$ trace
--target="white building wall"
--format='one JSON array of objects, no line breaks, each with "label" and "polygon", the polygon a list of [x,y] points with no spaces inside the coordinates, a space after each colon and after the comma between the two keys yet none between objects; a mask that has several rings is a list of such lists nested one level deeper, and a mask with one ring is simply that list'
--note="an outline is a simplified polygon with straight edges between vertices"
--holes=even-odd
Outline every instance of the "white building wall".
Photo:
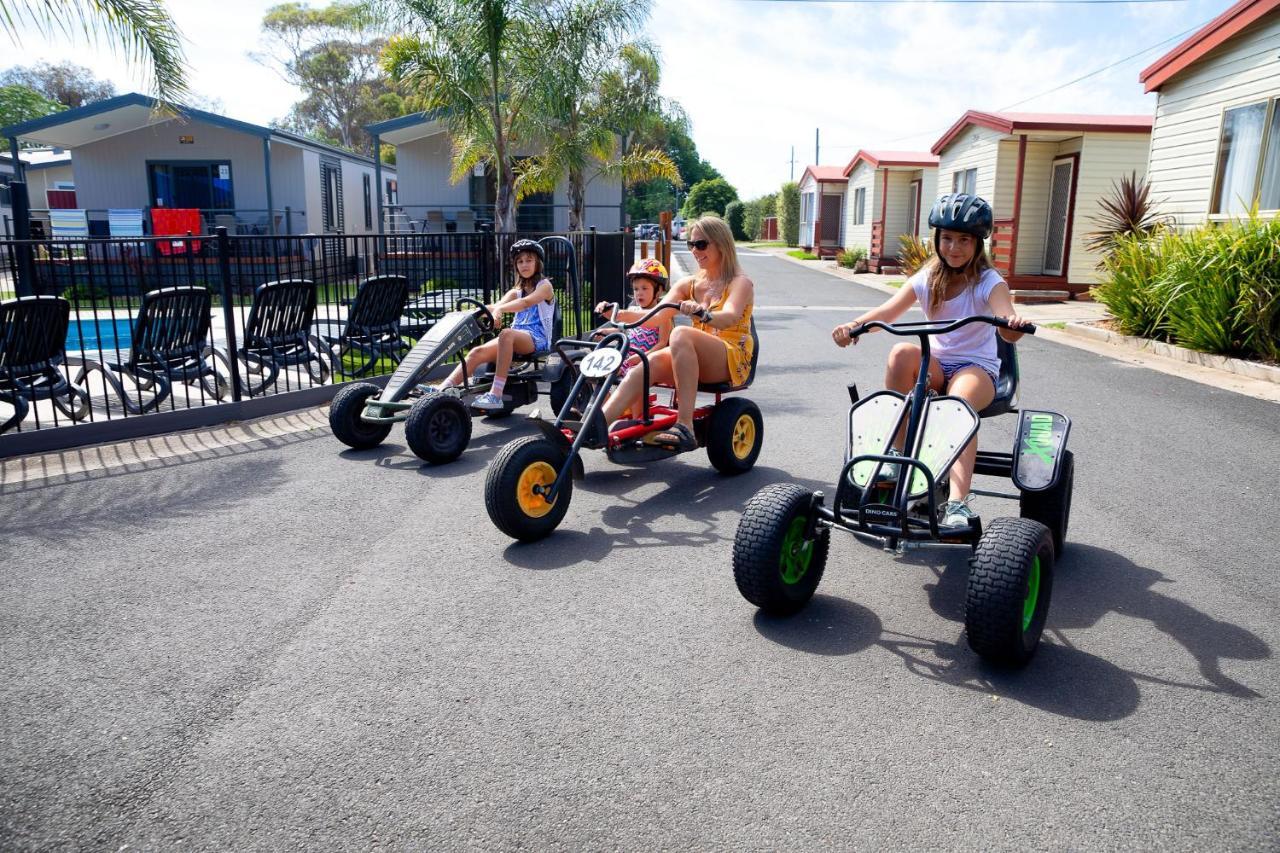
[{"label": "white building wall", "polygon": [[941,193],[939,186],[939,169],[935,167],[929,167],[921,170],[917,173],[922,181],[918,233],[922,239],[931,239],[930,228],[928,223],[930,211],[937,198]]},{"label": "white building wall", "polygon": [[[876,199],[877,170],[873,169],[865,162],[859,162],[851,174],[847,185],[844,209],[845,226],[844,231],[844,246],[848,248],[861,247],[869,253],[872,223],[878,214],[878,203]],[[860,225],[854,223],[855,209],[855,195],[858,188],[865,189],[866,193],[864,222]]]},{"label": "white building wall", "polygon": [[[72,167],[77,188],[77,204],[86,209],[141,208],[150,206],[146,165],[148,161],[227,160],[231,163],[234,199],[236,208],[266,208],[263,147],[261,137],[202,123],[170,121],[81,146],[73,150]],[[178,138],[183,135],[193,137],[193,144],[180,144]]]},{"label": "white building wall", "polygon": [[1159,90],[1149,155],[1150,197],[1161,203],[1160,212],[1173,217],[1182,228],[1204,223],[1209,217],[1214,176],[1224,110],[1262,101],[1280,95],[1280,16],[1274,15],[1248,28],[1169,81]]},{"label": "white building wall", "polygon": [[1070,252],[1067,274],[1071,283],[1096,283],[1099,279],[1097,268],[1101,255],[1086,248],[1087,235],[1098,228],[1094,220],[1102,214],[1100,199],[1111,194],[1113,183],[1135,171],[1140,179],[1144,176],[1149,155],[1150,135],[1144,134],[1087,133],[1082,142],[1080,171],[1077,183],[1073,232],[1070,236]]},{"label": "white building wall", "polygon": [[[585,194],[585,227],[589,228],[594,227],[599,231],[615,232],[621,229],[621,183],[619,178],[614,176],[597,175],[589,180]],[[556,231],[568,231],[568,208],[557,208],[556,213]],[[555,204],[568,204],[567,181],[562,181],[555,191]]]},{"label": "white building wall", "polygon": [[[1043,257],[1047,227],[1052,168],[1052,162],[1058,154],[1059,142],[1027,142],[1018,235],[1015,275],[1038,275],[1043,273]],[[997,219],[1013,218],[1015,212],[1014,208],[1019,142],[1015,139],[1001,142],[998,169],[995,209]]]},{"label": "white building wall", "polygon": [[[991,129],[977,126],[968,126],[941,152],[934,195],[952,192],[953,173],[976,167],[976,193],[991,202],[997,219],[1011,217],[1011,212],[1002,211],[998,205],[996,186],[996,169],[998,154],[998,144],[1003,135]],[[1010,194],[1008,204],[1013,201]]]}]

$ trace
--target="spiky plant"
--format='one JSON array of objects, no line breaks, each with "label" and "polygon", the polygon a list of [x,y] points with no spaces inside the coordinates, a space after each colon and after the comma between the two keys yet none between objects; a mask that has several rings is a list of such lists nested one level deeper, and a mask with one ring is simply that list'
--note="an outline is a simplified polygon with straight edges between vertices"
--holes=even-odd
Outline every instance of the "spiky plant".
[{"label": "spiky plant", "polygon": [[910,235],[900,235],[900,248],[898,256],[899,265],[904,273],[909,276],[914,274],[922,268],[932,257],[934,253],[932,244],[928,239],[924,239]]},{"label": "spiky plant", "polygon": [[1156,212],[1159,205],[1150,198],[1150,185],[1144,177],[1139,178],[1134,171],[1128,176],[1123,176],[1117,181],[1113,181],[1110,195],[1101,198],[1099,202],[1101,213],[1090,219],[1097,229],[1087,235],[1086,244],[1090,250],[1108,253],[1116,246],[1118,238],[1124,235],[1149,236],[1169,227],[1169,219]]}]

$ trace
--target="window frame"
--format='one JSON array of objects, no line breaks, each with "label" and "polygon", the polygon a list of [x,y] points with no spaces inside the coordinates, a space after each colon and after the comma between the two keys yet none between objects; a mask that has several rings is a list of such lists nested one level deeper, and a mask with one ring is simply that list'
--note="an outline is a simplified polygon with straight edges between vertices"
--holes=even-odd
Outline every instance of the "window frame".
[{"label": "window frame", "polygon": [[853,218],[853,224],[857,226],[865,225],[865,209],[866,187],[858,187],[854,189]]},{"label": "window frame", "polygon": [[[1253,187],[1250,205],[1254,203],[1261,204],[1261,194],[1269,144],[1273,141],[1271,131],[1280,107],[1280,97],[1265,97],[1251,100],[1221,105],[1215,140],[1215,159],[1207,202],[1207,221],[1226,222],[1244,215],[1219,211],[1220,183],[1223,177],[1222,145],[1227,113],[1264,104],[1263,131],[1259,146],[1258,159],[1253,180]],[[1280,205],[1274,208],[1258,208],[1262,215],[1280,212]]]},{"label": "window frame", "polygon": [[[976,195],[977,174],[977,167],[967,167],[953,171],[952,193],[962,193],[972,195]],[[969,188],[969,176],[972,175],[972,189]]]}]

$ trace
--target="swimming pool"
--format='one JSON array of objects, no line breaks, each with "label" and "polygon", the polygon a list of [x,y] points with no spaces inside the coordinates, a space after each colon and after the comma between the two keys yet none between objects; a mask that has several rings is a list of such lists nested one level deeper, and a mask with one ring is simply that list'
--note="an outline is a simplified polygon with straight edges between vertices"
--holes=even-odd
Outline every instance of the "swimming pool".
[{"label": "swimming pool", "polygon": [[65,347],[69,351],[93,351],[98,350],[113,351],[118,348],[123,351],[131,346],[131,336],[132,318],[99,318],[74,320],[69,324]]}]

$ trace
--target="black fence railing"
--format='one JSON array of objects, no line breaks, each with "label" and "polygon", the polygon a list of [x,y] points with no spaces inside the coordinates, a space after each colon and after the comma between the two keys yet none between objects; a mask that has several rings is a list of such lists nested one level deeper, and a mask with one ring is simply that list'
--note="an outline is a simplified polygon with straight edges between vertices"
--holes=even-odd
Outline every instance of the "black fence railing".
[{"label": "black fence railing", "polygon": [[[357,346],[350,327],[365,285],[384,276],[403,276],[408,290],[389,315],[396,334],[409,347],[463,296],[492,302],[512,285],[507,250],[513,240],[546,235],[494,233],[294,236],[237,235],[221,229],[209,237],[64,240],[0,240],[0,434],[201,408],[312,389],[390,373],[396,364],[390,350]],[[551,241],[546,272],[557,290],[565,335],[576,335],[593,326],[592,308],[598,301],[623,299],[623,275],[635,250],[631,234],[589,232],[565,235],[569,241]]]}]

